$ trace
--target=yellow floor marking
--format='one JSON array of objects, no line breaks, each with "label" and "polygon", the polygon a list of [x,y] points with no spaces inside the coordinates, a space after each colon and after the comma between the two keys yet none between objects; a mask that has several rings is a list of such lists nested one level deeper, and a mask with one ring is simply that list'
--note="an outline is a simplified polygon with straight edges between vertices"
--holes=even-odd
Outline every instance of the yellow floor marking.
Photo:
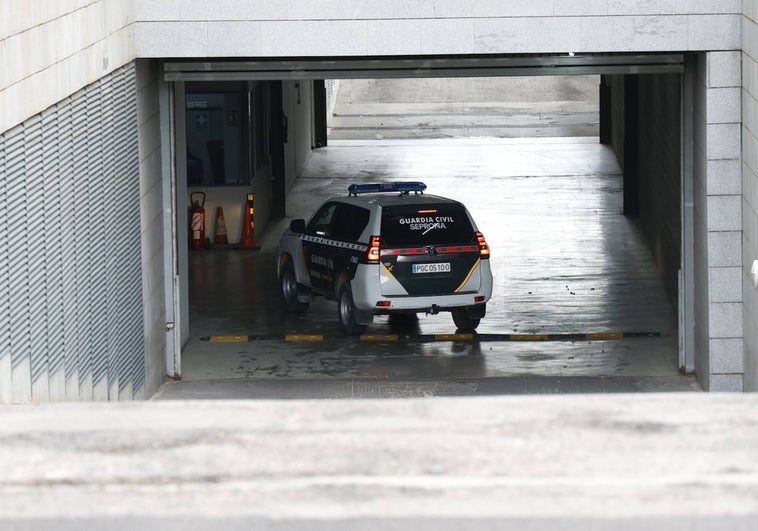
[{"label": "yellow floor marking", "polygon": [[210,342],[248,342],[248,336],[244,336],[210,336]]},{"label": "yellow floor marking", "polygon": [[619,339],[623,339],[624,334],[620,332],[604,332],[600,333],[590,333],[586,334],[586,340],[596,340]]},{"label": "yellow floor marking", "polygon": [[400,337],[397,335],[390,334],[384,335],[364,334],[360,336],[360,341],[397,341]]},{"label": "yellow floor marking", "polygon": [[525,335],[519,334],[511,334],[510,339],[514,341],[544,341],[548,340],[548,334],[529,334]]},{"label": "yellow floor marking", "polygon": [[303,335],[293,334],[284,336],[285,341],[323,341],[323,335]]},{"label": "yellow floor marking", "polygon": [[463,333],[459,334],[436,334],[435,337],[436,340],[444,341],[453,340],[469,340],[473,339],[473,334],[467,333]]}]

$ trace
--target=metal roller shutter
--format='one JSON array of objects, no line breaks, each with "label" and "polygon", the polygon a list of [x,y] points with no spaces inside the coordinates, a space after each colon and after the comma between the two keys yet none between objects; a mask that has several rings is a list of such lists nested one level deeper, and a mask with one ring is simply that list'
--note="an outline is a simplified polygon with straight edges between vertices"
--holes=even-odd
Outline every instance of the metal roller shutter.
[{"label": "metal roller shutter", "polygon": [[[25,122],[24,140],[26,213],[24,226],[17,228],[18,236],[25,240],[26,252],[26,286],[25,291],[28,297],[27,321],[17,331],[20,337],[28,334],[28,346],[32,385],[42,379],[40,383],[46,387],[47,370],[46,325],[47,320],[45,299],[46,287],[46,273],[45,250],[49,236],[44,214],[45,208],[44,178],[43,165],[42,117],[39,115]],[[45,400],[46,391],[40,399]]]},{"label": "metal roller shutter", "polygon": [[30,345],[29,301],[28,246],[26,235],[26,221],[28,209],[26,172],[25,163],[25,124],[14,129],[10,137],[6,139],[7,227],[9,270],[8,280],[9,284],[9,305],[11,377],[11,398],[16,401],[27,402],[31,400]]},{"label": "metal roller shutter", "polygon": [[[9,265],[9,245],[2,245],[0,249],[0,403],[7,403],[11,401],[10,322]],[[8,187],[9,177],[6,172],[5,178],[0,178],[0,204],[8,205]],[[0,134],[0,168],[7,168],[5,148],[6,141],[4,136]],[[8,234],[8,223],[7,208],[5,212],[0,212],[0,234]]]},{"label": "metal roller shutter", "polygon": [[[43,206],[44,226],[46,231],[44,255],[46,288],[43,294],[46,311],[45,348],[47,355],[45,365],[48,375],[42,379],[47,379],[48,398],[56,400],[65,398],[65,377],[63,362],[63,269],[54,265],[61,263],[62,249],[62,226],[64,222],[62,218],[61,189],[61,180],[59,176],[59,166],[61,158],[58,124],[58,105],[42,113],[43,195],[45,202]],[[45,392],[41,385],[35,385],[34,394]]]}]

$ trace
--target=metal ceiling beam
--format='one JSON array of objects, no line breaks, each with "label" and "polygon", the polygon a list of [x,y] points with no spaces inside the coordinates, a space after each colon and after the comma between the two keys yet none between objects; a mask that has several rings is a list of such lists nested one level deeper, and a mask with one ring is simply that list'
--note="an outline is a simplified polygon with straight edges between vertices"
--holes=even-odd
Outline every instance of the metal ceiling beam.
[{"label": "metal ceiling beam", "polygon": [[566,54],[562,55],[549,55],[493,57],[407,58],[363,58],[273,59],[253,61],[168,61],[164,63],[164,76],[167,81],[281,80],[302,79],[368,79],[391,78],[454,77],[490,77],[556,75],[641,74],[683,73],[684,58],[682,54],[635,54],[589,55]]}]

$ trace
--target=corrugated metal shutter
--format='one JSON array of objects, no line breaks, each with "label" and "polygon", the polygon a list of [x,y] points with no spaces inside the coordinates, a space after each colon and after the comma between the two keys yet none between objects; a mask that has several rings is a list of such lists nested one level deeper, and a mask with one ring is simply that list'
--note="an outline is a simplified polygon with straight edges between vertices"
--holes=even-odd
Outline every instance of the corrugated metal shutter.
[{"label": "corrugated metal shutter", "polygon": [[75,340],[76,372],[79,388],[76,393],[84,400],[92,399],[91,359],[93,347],[90,343],[89,328],[93,322],[93,314],[89,305],[89,280],[87,276],[88,265],[91,261],[89,254],[89,243],[92,238],[88,225],[89,210],[87,192],[87,151],[88,137],[86,105],[86,91],[81,91],[72,100],[72,118],[74,139],[71,172],[69,176],[74,194],[71,229],[74,233],[74,300],[66,300],[65,304],[73,304],[75,308]]},{"label": "corrugated metal shutter", "polygon": [[28,306],[26,328],[19,328],[19,338],[28,333],[28,344],[30,361],[31,383],[33,384],[43,379],[40,383],[45,386],[45,392],[39,398],[44,401],[47,394],[47,385],[46,314],[45,294],[46,290],[46,271],[45,252],[48,236],[44,213],[45,209],[44,178],[43,166],[42,117],[38,115],[24,123],[25,130],[24,151],[25,161],[26,207],[25,225],[17,229],[19,236],[24,238],[26,249],[26,262]]},{"label": "corrugated metal shutter", "polygon": [[[123,319],[119,316],[112,330],[114,331],[115,375],[118,379],[121,393],[130,384],[135,391],[143,386],[145,377],[143,301],[142,282],[140,186],[139,175],[139,145],[137,127],[137,99],[127,95],[136,93],[136,73],[132,70],[130,79],[125,76],[115,79],[114,97],[116,101],[123,101],[124,105],[114,106],[114,122],[117,126],[113,133],[116,139],[125,143],[124,151],[134,155],[133,159],[122,157],[115,160],[114,168],[120,192],[114,198],[114,210],[123,222],[118,225],[119,231],[115,236],[118,241],[129,241],[130,245],[117,248],[118,275],[114,276],[116,298],[121,301],[126,315]],[[139,345],[134,344],[135,336],[139,338]]]},{"label": "corrugated metal shutter", "polygon": [[[0,199],[6,207],[0,211],[0,230],[8,236],[8,244],[0,253],[0,289],[0,401],[22,402],[73,399],[109,399],[130,398],[144,383],[144,355],[140,229],[139,167],[135,69],[133,63],[89,86],[0,137],[0,160],[5,178],[0,181]],[[3,372],[3,357],[10,358],[10,377]]]},{"label": "corrugated metal shutter", "polygon": [[[7,403],[11,401],[10,312],[9,275],[9,245],[0,245],[0,403]],[[4,136],[0,134],[0,169],[4,169],[6,175],[0,175],[0,205],[8,205],[9,176],[7,170],[5,147],[6,142]],[[0,234],[8,234],[8,218],[7,213],[0,213]]]},{"label": "corrugated metal shutter", "polygon": [[26,372],[30,370],[29,301],[28,246],[25,234],[27,211],[27,183],[25,175],[25,124],[14,129],[6,140],[6,179],[8,188],[6,210],[8,231],[9,265],[9,305],[11,377],[11,396],[14,401],[27,402],[31,400],[31,375]]},{"label": "corrugated metal shutter", "polygon": [[53,394],[53,399],[58,394],[64,394],[66,399],[75,400],[79,398],[78,347],[77,343],[78,331],[77,317],[79,312],[77,304],[70,302],[76,300],[77,292],[76,247],[77,234],[74,229],[77,215],[74,207],[76,194],[75,187],[75,157],[76,147],[79,142],[76,132],[73,100],[69,98],[58,105],[58,140],[60,152],[57,175],[60,181],[60,222],[58,233],[61,243],[62,309],[63,342],[61,351],[56,352],[56,360],[52,365],[63,364],[64,370],[63,389],[56,389],[57,393]]},{"label": "corrugated metal shutter", "polygon": [[[84,271],[86,275],[82,280],[90,286],[87,292],[87,306],[88,322],[81,323],[88,328],[89,357],[85,361],[85,367],[90,371],[86,376],[91,379],[93,396],[98,399],[107,398],[107,382],[103,382],[107,375],[108,354],[107,347],[107,327],[111,326],[111,321],[107,321],[108,313],[107,297],[105,291],[106,278],[105,265],[106,236],[105,231],[106,222],[104,204],[110,191],[104,186],[104,182],[112,176],[105,173],[103,152],[106,148],[106,126],[103,114],[101,96],[103,82],[102,80],[86,89],[86,177],[83,181],[82,199],[84,203],[83,210],[87,214],[83,218],[81,227],[88,236],[82,249],[87,259]],[[118,241],[110,241],[110,245],[120,245]],[[106,326],[97,326],[98,321]]]},{"label": "corrugated metal shutter", "polygon": [[[57,106],[42,112],[43,188],[44,203],[42,211],[44,217],[43,224],[46,234],[44,242],[45,280],[45,289],[43,294],[46,311],[45,326],[45,342],[44,346],[47,356],[45,360],[47,373],[41,380],[46,383],[48,398],[59,400],[64,399],[63,348],[63,269],[54,265],[62,263],[62,244],[60,236],[62,224],[61,181],[59,177],[59,165],[61,158],[60,132],[56,126],[59,120]],[[34,394],[44,393],[43,385],[36,385],[33,390]]]}]

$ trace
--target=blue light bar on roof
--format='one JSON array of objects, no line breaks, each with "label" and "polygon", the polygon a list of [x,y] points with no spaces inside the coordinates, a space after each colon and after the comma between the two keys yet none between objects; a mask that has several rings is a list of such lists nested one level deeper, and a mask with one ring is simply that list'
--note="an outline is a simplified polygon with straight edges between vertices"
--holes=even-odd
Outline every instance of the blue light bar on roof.
[{"label": "blue light bar on roof", "polygon": [[349,195],[356,195],[366,193],[379,193],[390,192],[408,193],[412,192],[417,193],[422,193],[427,188],[425,183],[416,181],[403,181],[401,182],[382,183],[362,184],[353,184],[348,187]]}]

